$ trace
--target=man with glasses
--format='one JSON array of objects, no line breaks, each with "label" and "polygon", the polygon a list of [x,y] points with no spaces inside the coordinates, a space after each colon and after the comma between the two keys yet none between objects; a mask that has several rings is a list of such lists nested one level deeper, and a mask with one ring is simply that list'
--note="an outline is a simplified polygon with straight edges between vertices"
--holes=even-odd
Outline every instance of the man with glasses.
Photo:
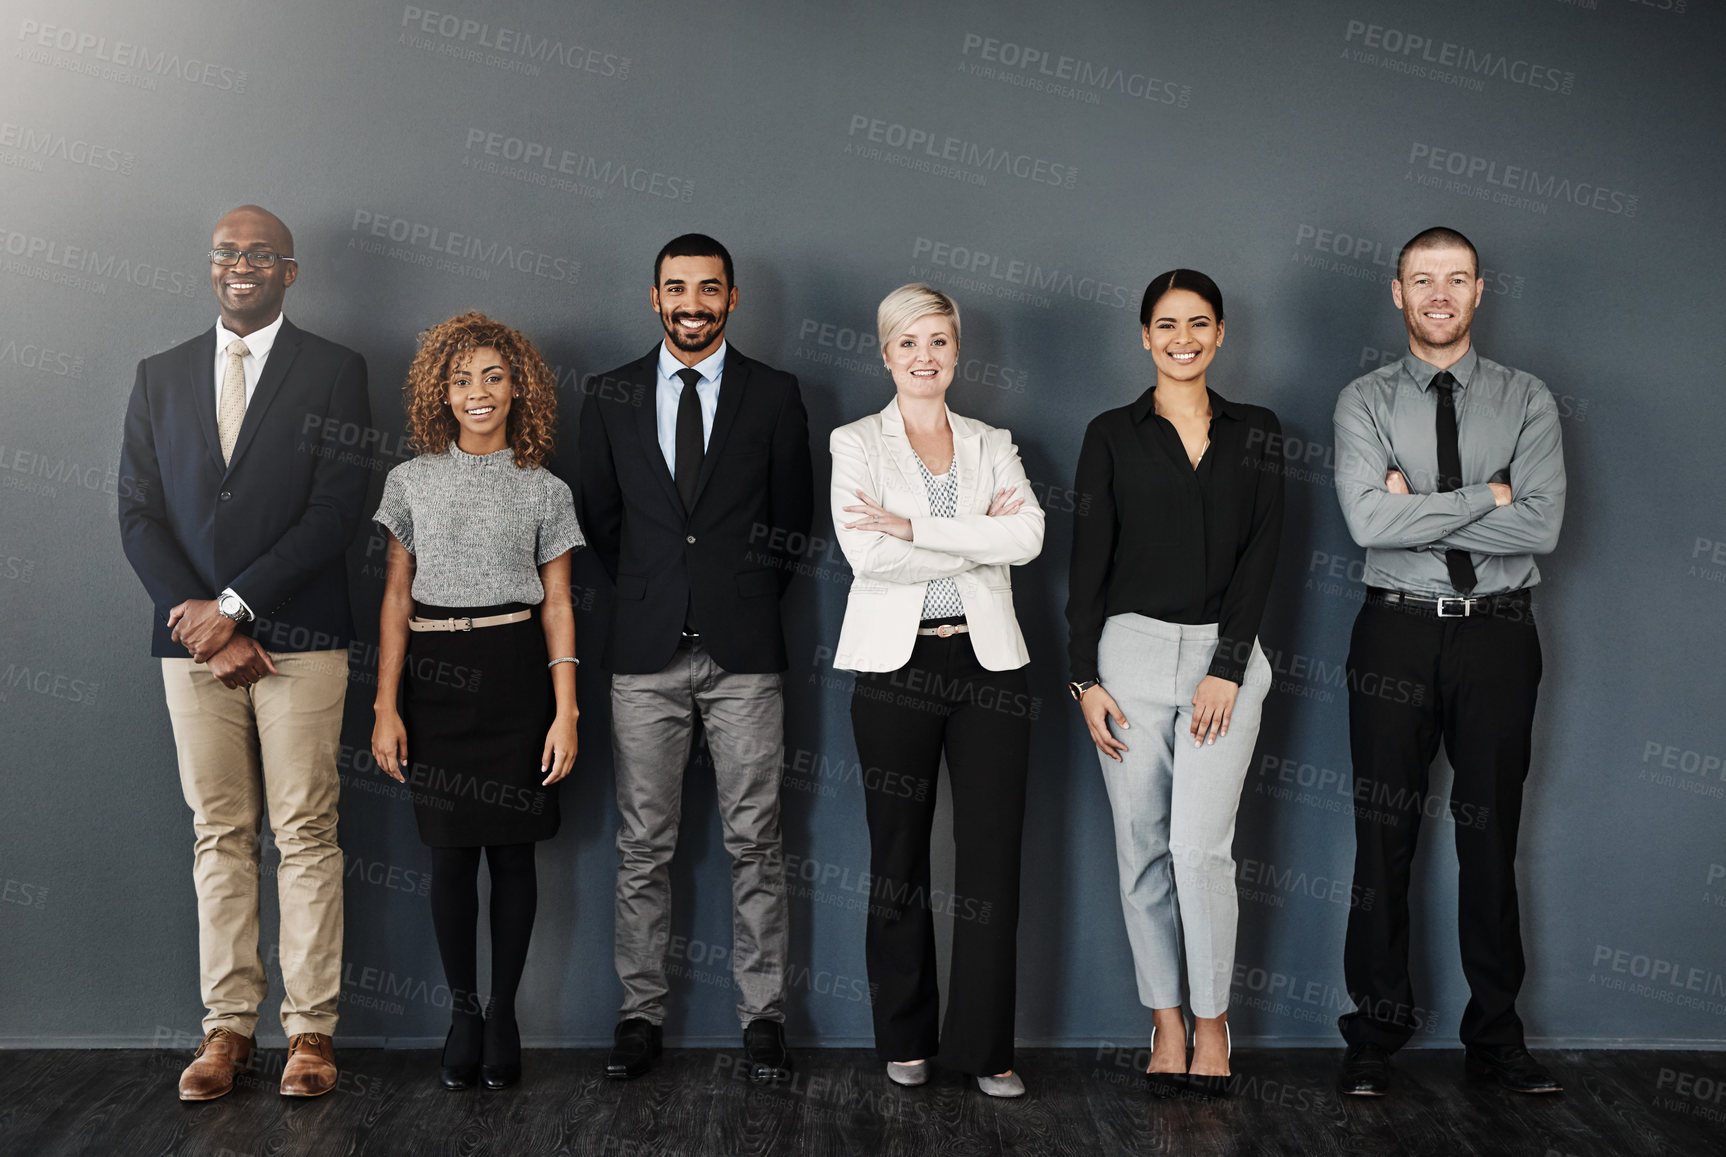
[{"label": "man with glasses", "polygon": [[298,277],[291,233],[273,213],[248,204],[218,222],[208,260],[220,318],[211,330],[139,364],[124,424],[119,515],[124,550],[155,607],[151,654],[160,658],[184,797],[193,813],[204,1039],[178,1085],[182,1101],[222,1097],[251,1061],[258,1008],[268,988],[259,946],[259,830],[267,812],[279,852],[279,955],[284,987],[280,1016],[290,1049],[279,1087],[284,1096],[317,1096],[336,1084],[333,1044],[341,979],[343,858],[337,843],[337,757],[347,680],[346,646],[352,630],[344,555],[362,516],[370,476],[363,466],[329,451],[370,422],[365,363],[358,353],[298,329],[281,314],[285,293]]}]

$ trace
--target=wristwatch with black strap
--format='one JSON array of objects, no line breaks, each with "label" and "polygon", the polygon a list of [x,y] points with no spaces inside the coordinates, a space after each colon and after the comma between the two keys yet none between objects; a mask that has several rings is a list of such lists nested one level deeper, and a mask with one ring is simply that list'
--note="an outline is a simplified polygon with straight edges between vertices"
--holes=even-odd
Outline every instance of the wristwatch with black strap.
[{"label": "wristwatch with black strap", "polygon": [[1068,687],[1070,694],[1075,701],[1082,701],[1082,697],[1085,692],[1100,685],[1100,680],[1094,679],[1090,680],[1069,682]]}]

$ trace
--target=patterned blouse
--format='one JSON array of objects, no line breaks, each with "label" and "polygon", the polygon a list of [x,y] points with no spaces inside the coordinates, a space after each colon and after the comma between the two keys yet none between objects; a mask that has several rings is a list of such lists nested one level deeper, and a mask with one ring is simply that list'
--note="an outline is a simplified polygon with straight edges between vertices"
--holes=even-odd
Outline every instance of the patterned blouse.
[{"label": "patterned blouse", "polygon": [[[919,456],[915,456],[924,481],[932,517],[956,517],[959,476],[956,455],[947,474],[937,476],[932,474]],[[921,616],[925,620],[943,618],[963,617],[965,613],[963,602],[958,587],[952,578],[940,578],[928,581]]]}]

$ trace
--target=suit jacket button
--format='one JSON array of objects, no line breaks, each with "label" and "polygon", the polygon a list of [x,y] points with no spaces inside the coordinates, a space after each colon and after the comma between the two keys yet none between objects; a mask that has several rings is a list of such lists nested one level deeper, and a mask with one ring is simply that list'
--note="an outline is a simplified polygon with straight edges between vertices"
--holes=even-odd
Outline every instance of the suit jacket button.
[{"label": "suit jacket button", "polygon": [[686,537],[686,542],[689,544],[694,544],[696,540],[695,536],[691,535]]},{"label": "suit jacket button", "polygon": [[218,496],[220,501],[228,501],[232,497],[231,492],[225,490],[220,492]]}]

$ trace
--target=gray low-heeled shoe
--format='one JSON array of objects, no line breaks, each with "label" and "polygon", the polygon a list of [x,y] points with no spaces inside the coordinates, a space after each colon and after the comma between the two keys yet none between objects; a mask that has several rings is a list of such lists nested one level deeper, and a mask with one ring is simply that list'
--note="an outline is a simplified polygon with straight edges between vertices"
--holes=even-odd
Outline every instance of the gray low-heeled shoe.
[{"label": "gray low-heeled shoe", "polygon": [[976,1076],[976,1082],[979,1090],[992,1097],[1013,1098],[1025,1095],[1026,1091],[1025,1085],[1016,1072],[1011,1072],[1003,1076]]},{"label": "gray low-heeled shoe", "polygon": [[911,1087],[921,1086],[927,1082],[929,1065],[926,1061],[920,1064],[902,1064],[895,1062],[887,1062],[886,1069],[888,1078],[894,1083],[902,1086]]}]

